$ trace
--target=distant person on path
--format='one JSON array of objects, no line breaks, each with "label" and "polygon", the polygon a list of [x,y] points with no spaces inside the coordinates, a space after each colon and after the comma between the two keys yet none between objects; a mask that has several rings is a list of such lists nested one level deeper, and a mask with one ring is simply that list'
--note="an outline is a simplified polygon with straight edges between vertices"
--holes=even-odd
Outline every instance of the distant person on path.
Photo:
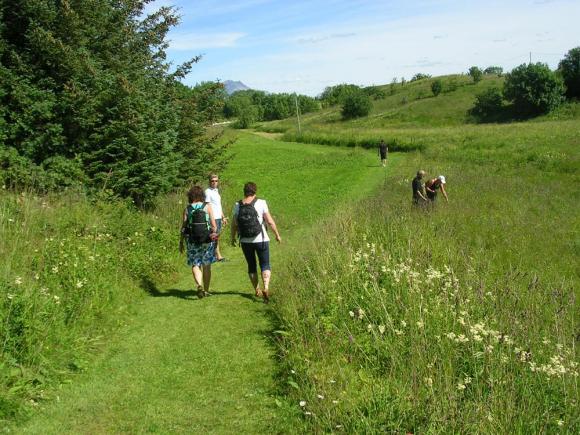
[{"label": "distant person on path", "polygon": [[379,154],[383,168],[384,166],[385,168],[387,159],[388,153],[388,147],[384,140],[381,140],[378,150],[379,150]]},{"label": "distant person on path", "polygon": [[413,202],[414,205],[422,205],[426,204],[428,200],[426,196],[425,186],[422,180],[425,175],[426,174],[424,170],[418,170],[416,177],[412,180]]},{"label": "distant person on path", "polygon": [[191,188],[187,194],[189,204],[184,211],[182,228],[179,247],[180,253],[184,252],[184,239],[187,247],[187,264],[192,267],[192,274],[197,287],[197,297],[202,298],[209,295],[209,290],[211,278],[211,264],[216,261],[215,252],[215,242],[217,239],[217,228],[213,213],[212,206],[205,202],[205,194],[201,187],[196,185]]},{"label": "distant person on path", "polygon": [[[219,178],[217,174],[209,174],[209,187],[205,191],[205,201],[211,205],[214,217],[217,227],[217,235],[221,235],[222,226],[227,225],[227,219],[223,214],[221,202],[221,196],[218,189]],[[215,248],[216,258],[218,262],[225,261],[225,258],[221,255],[219,247],[219,239],[215,241],[216,246]]]},{"label": "distant person on path", "polygon": [[449,200],[445,188],[446,180],[443,175],[439,175],[438,177],[428,180],[425,184],[426,193],[429,200],[433,203],[435,202],[437,195],[437,190],[441,190],[441,192],[445,198],[448,203]]},{"label": "distant person on path", "polygon": [[[248,274],[257,298],[262,296],[265,303],[269,302],[270,295],[269,286],[271,275],[271,270],[269,258],[269,237],[265,226],[266,222],[274,233],[277,241],[281,242],[281,238],[274,221],[269,212],[268,206],[265,200],[256,198],[257,187],[255,183],[249,182],[244,185],[244,198],[235,203],[231,228],[231,242],[235,247],[236,237],[239,233],[241,247],[248,265]],[[263,284],[263,289],[259,290],[259,280],[257,272],[256,255],[259,262]]]}]

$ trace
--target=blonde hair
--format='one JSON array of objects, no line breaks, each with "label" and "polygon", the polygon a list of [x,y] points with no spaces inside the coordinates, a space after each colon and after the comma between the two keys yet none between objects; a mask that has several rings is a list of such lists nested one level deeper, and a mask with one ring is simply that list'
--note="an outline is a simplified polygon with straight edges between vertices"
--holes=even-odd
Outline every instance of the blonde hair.
[{"label": "blonde hair", "polygon": [[214,178],[219,178],[217,174],[213,173],[210,173],[208,177],[208,181],[212,182],[210,181]]}]

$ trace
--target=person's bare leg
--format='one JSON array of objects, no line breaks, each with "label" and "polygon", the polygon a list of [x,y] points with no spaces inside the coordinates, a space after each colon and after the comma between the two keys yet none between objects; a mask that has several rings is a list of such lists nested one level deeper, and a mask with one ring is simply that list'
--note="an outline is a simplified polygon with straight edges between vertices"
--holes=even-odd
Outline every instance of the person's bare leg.
[{"label": "person's bare leg", "polygon": [[203,292],[202,294],[203,286],[203,274],[201,268],[198,266],[193,266],[192,268],[192,272],[194,280],[197,286],[197,289],[198,297],[203,297]]},{"label": "person's bare leg", "polygon": [[259,281],[257,273],[250,273],[248,274],[251,281],[253,287],[255,291],[255,295],[258,297],[261,296],[261,292],[259,288]]},{"label": "person's bare leg", "polygon": [[262,271],[262,275],[263,287],[264,287],[263,292],[264,301],[267,302],[269,301],[269,295],[270,297],[269,290],[269,284],[271,275],[271,271],[269,270],[264,270],[266,271]]},{"label": "person's bare leg", "polygon": [[223,257],[222,257],[219,246],[220,246],[219,241],[219,239],[215,241],[216,247],[215,246],[215,251],[216,257],[218,261],[221,261]]},{"label": "person's bare leg", "polygon": [[203,275],[203,284],[204,292],[207,293],[209,292],[211,277],[211,264],[209,264],[202,267]]}]

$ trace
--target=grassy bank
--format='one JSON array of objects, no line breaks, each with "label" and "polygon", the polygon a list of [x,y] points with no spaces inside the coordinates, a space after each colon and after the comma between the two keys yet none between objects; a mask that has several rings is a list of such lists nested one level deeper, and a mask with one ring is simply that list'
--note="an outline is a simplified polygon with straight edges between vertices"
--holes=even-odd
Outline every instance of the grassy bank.
[{"label": "grassy bank", "polygon": [[[355,212],[343,211],[324,225],[325,232],[291,260],[283,278],[287,285],[276,306],[282,325],[280,334],[285,362],[285,373],[290,393],[301,406],[312,431],[363,432],[553,433],[578,431],[578,353],[577,348],[579,223],[579,191],[570,187],[578,183],[578,121],[549,121],[499,125],[408,129],[397,134],[409,135],[426,144],[425,151],[408,154],[404,162],[391,170],[380,195],[359,205]],[[446,174],[451,202],[441,202],[432,210],[414,209],[410,200],[410,181],[419,167],[433,176]]]},{"label": "grassy bank", "polygon": [[140,213],[125,202],[92,202],[76,194],[40,197],[25,193],[17,195],[3,190],[0,194],[0,255],[3,259],[0,269],[0,422],[23,416],[40,401],[51,396],[55,386],[86,368],[94,350],[107,341],[108,335],[130,315],[133,302],[143,296],[140,286],[144,279],[158,280],[172,276],[176,272],[175,239],[175,217],[169,211],[175,208],[170,200],[156,212]]}]

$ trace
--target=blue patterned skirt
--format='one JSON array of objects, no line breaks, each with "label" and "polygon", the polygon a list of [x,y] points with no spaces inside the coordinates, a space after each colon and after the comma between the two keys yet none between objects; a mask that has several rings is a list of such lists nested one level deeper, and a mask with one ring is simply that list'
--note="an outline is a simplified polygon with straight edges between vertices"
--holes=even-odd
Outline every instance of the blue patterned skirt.
[{"label": "blue patterned skirt", "polygon": [[215,254],[215,243],[201,244],[200,245],[192,243],[187,242],[187,264],[190,266],[196,266],[209,265],[217,261]]}]

